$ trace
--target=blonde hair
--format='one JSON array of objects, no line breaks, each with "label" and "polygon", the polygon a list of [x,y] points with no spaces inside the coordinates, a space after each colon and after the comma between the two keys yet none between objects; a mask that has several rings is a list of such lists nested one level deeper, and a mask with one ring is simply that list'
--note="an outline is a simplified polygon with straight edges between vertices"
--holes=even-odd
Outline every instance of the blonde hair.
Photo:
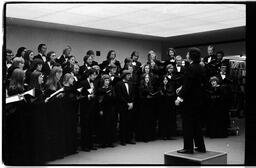
[{"label": "blonde hair", "polygon": [[51,70],[49,75],[47,79],[46,86],[50,87],[54,87],[56,88],[58,87],[58,83],[59,81],[56,76],[56,74],[62,72],[62,68],[60,67],[56,67],[56,66],[51,69],[53,70]]},{"label": "blonde hair", "polygon": [[63,83],[62,81],[63,85],[68,83],[70,79],[70,78],[74,78],[74,76],[72,74],[68,73],[66,73],[63,78]]},{"label": "blonde hair", "polygon": [[9,88],[15,88],[24,89],[24,82],[25,72],[23,70],[16,68],[13,72],[11,76],[10,81]]},{"label": "blonde hair", "polygon": [[23,63],[24,65],[25,60],[21,57],[15,57],[13,60],[13,65],[14,67],[18,67],[20,63]]}]

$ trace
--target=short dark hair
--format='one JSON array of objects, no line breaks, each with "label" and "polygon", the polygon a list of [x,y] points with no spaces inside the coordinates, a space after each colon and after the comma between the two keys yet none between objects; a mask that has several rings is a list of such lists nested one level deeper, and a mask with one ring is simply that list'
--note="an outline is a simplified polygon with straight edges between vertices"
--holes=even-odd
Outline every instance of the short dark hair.
[{"label": "short dark hair", "polygon": [[221,54],[223,58],[224,55],[224,52],[222,51],[218,51],[216,54],[216,55]]},{"label": "short dark hair", "polygon": [[175,63],[172,62],[170,63],[166,66],[166,70],[167,72],[171,65],[172,66],[173,66],[174,71],[176,71],[176,68]]},{"label": "short dark hair", "polygon": [[200,62],[201,54],[201,50],[199,48],[193,47],[188,49],[190,50],[187,52],[189,52],[189,56],[191,60],[195,63],[199,63]]},{"label": "short dark hair", "polygon": [[68,55],[68,59],[69,61],[72,57],[76,58],[75,57],[74,55],[70,55],[69,57]]},{"label": "short dark hair", "polygon": [[87,56],[94,55],[95,55],[94,51],[92,50],[88,50],[86,53]]},{"label": "short dark hair", "polygon": [[42,43],[38,45],[38,52],[40,52],[42,47],[47,45]]},{"label": "short dark hair", "polygon": [[93,74],[96,73],[97,75],[97,70],[93,68],[89,69],[86,71],[87,78],[88,77]]},{"label": "short dark hair", "polygon": [[139,57],[139,52],[137,51],[133,51],[131,55],[131,58],[133,58],[133,56],[138,55]]},{"label": "short dark hair", "polygon": [[6,53],[10,53],[9,54],[14,52],[10,49],[6,49]]},{"label": "short dark hair", "polygon": [[207,48],[210,48],[208,47],[213,48],[214,51],[215,47],[213,44],[210,44],[210,46],[209,44]]},{"label": "short dark hair", "polygon": [[61,67],[61,65],[62,64],[58,63],[55,62],[53,66],[54,67]]},{"label": "short dark hair", "polygon": [[128,57],[126,59],[125,57],[124,63],[126,64],[132,62],[132,59]]}]

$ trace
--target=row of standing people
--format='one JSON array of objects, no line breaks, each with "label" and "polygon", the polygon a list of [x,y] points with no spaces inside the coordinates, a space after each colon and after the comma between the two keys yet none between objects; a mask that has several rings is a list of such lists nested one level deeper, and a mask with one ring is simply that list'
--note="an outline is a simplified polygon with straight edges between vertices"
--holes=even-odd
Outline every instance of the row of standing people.
[{"label": "row of standing people", "polygon": [[[135,143],[135,139],[147,142],[154,139],[157,125],[159,134],[163,139],[169,139],[176,134],[176,112],[174,102],[176,96],[176,89],[181,86],[186,67],[186,63],[182,65],[181,57],[170,57],[171,59],[165,62],[156,60],[156,54],[151,50],[148,55],[148,63],[142,66],[138,59],[138,52],[133,52],[131,58],[125,59],[125,67],[121,70],[120,62],[115,59],[116,56],[114,51],[110,51],[107,57],[107,60],[98,66],[89,51],[87,55],[84,59],[84,65],[80,67],[75,63],[74,57],[65,58],[64,56],[47,63],[50,67],[50,71],[48,75],[42,70],[45,64],[37,63],[34,71],[27,70],[24,76],[31,76],[30,83],[39,83],[37,90],[38,95],[41,95],[40,91],[45,90],[39,100],[43,101],[61,87],[60,81],[65,81],[69,85],[73,85],[71,94],[81,95],[75,98],[79,100],[80,106],[81,147],[85,152],[95,148],[95,142],[94,135],[95,133],[102,147],[112,147],[115,137],[118,119],[119,120],[120,136],[120,142],[123,146],[127,143]],[[8,89],[8,95],[12,95],[23,92],[24,88],[16,93],[15,89]],[[82,87],[82,93],[77,93],[76,89]],[[43,90],[42,86],[44,79],[46,79],[45,87]],[[11,75],[10,79],[15,78],[17,69],[15,73]],[[34,80],[32,76],[37,76],[38,80]],[[11,82],[9,88],[13,88]],[[54,58],[52,54],[48,56]],[[32,75],[27,75],[29,71]],[[30,84],[30,88],[35,87]],[[39,76],[36,75],[42,71]]]}]

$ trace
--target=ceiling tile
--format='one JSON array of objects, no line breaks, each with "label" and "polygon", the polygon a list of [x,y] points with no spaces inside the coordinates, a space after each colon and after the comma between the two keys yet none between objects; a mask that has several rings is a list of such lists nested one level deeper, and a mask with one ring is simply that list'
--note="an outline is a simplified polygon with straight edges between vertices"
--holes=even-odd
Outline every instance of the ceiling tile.
[{"label": "ceiling tile", "polygon": [[38,21],[42,21],[46,22],[62,24],[72,25],[76,25],[82,22],[90,22],[90,21],[98,19],[98,18],[91,16],[83,16],[79,15],[69,14],[63,12],[60,12],[56,13],[40,17],[37,18]]},{"label": "ceiling tile", "polygon": [[246,10],[245,5],[241,4],[162,4],[151,4],[147,3],[143,4],[130,4],[132,3],[122,4],[101,3],[94,4],[78,3],[66,4],[62,3],[50,4],[31,4],[28,3],[24,4],[7,4],[7,17],[11,17],[39,21],[85,27],[107,30],[117,31],[163,37],[170,37],[168,36],[187,34],[233,27],[238,26],[245,26]]},{"label": "ceiling tile", "polygon": [[39,16],[48,14],[50,13],[49,11],[40,9],[34,8],[31,7],[31,8],[26,5],[21,4],[17,5],[19,4],[7,4],[6,11],[6,16],[9,17],[13,17],[27,19],[31,19],[35,17],[39,17]]}]

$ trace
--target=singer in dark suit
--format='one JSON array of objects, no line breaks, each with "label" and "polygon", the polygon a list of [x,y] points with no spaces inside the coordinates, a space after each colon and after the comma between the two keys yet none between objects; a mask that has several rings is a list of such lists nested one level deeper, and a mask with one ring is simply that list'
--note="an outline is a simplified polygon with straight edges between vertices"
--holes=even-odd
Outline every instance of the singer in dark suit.
[{"label": "singer in dark suit", "polygon": [[55,59],[55,62],[59,64],[63,67],[67,62],[68,60],[69,55],[70,57],[70,49],[69,48],[65,48],[63,51],[63,54]]},{"label": "singer in dark suit", "polygon": [[175,99],[175,104],[178,105],[182,102],[184,106],[184,110],[182,115],[183,125],[183,132],[184,148],[181,150],[176,151],[182,153],[187,153],[192,154],[194,151],[194,144],[195,142],[196,151],[201,152],[206,152],[204,141],[201,129],[200,116],[202,111],[203,99],[203,93],[205,82],[205,74],[203,66],[199,65],[200,61],[201,53],[200,49],[196,48],[190,48],[188,52],[187,57],[190,62],[190,65],[184,76],[184,82],[182,86],[182,89],[178,92],[178,96],[176,100]]},{"label": "singer in dark suit", "polygon": [[[205,58],[204,56],[203,63],[205,64],[205,68],[207,80],[209,80],[211,76],[216,76],[216,74],[218,70],[218,62],[215,54],[214,53],[214,47],[213,45],[209,45],[207,49],[208,54]],[[210,87],[210,85],[207,86]]]},{"label": "singer in dark suit", "polygon": [[95,80],[97,76],[97,72],[96,70],[92,68],[87,71],[87,73],[88,77],[84,80],[81,81],[80,86],[80,87],[84,88],[82,89],[81,93],[84,97],[85,98],[81,99],[80,106],[80,117],[81,137],[81,147],[83,151],[88,151],[97,149],[93,146],[93,140],[92,138],[93,134],[94,114],[96,110],[96,104],[97,102],[94,93],[95,88],[94,84],[94,80]]},{"label": "singer in dark suit", "polygon": [[91,55],[85,55],[83,59],[84,63],[81,67],[80,65],[79,72],[79,73],[82,78],[85,77],[86,72],[87,70],[92,68],[94,65],[98,65],[98,63],[92,59],[95,58]]},{"label": "singer in dark suit", "polygon": [[49,75],[51,70],[56,63],[55,61],[55,57],[56,55],[54,51],[49,51],[51,52],[48,52],[46,57],[46,61],[43,65],[42,70],[43,74],[47,76]]},{"label": "singer in dark suit", "polygon": [[42,62],[46,62],[46,54],[47,48],[46,44],[39,44],[38,49],[38,55],[34,56],[33,60],[34,59],[40,59],[44,61]]},{"label": "singer in dark suit", "polygon": [[117,73],[120,73],[121,69],[121,65],[120,63],[116,58],[116,52],[114,50],[110,50],[107,55],[107,59],[104,61],[99,65],[101,70],[104,72],[106,71],[108,66],[111,64],[115,64],[117,67]]},{"label": "singer in dark suit", "polygon": [[132,141],[133,137],[133,133],[132,130],[133,126],[132,125],[133,123],[132,118],[133,114],[134,96],[134,92],[132,84],[129,81],[131,77],[131,74],[132,72],[128,70],[124,70],[122,73],[122,80],[117,83],[116,88],[116,95],[118,98],[117,107],[118,111],[120,114],[120,141],[121,145],[126,145],[126,143],[133,144],[136,142]]}]

